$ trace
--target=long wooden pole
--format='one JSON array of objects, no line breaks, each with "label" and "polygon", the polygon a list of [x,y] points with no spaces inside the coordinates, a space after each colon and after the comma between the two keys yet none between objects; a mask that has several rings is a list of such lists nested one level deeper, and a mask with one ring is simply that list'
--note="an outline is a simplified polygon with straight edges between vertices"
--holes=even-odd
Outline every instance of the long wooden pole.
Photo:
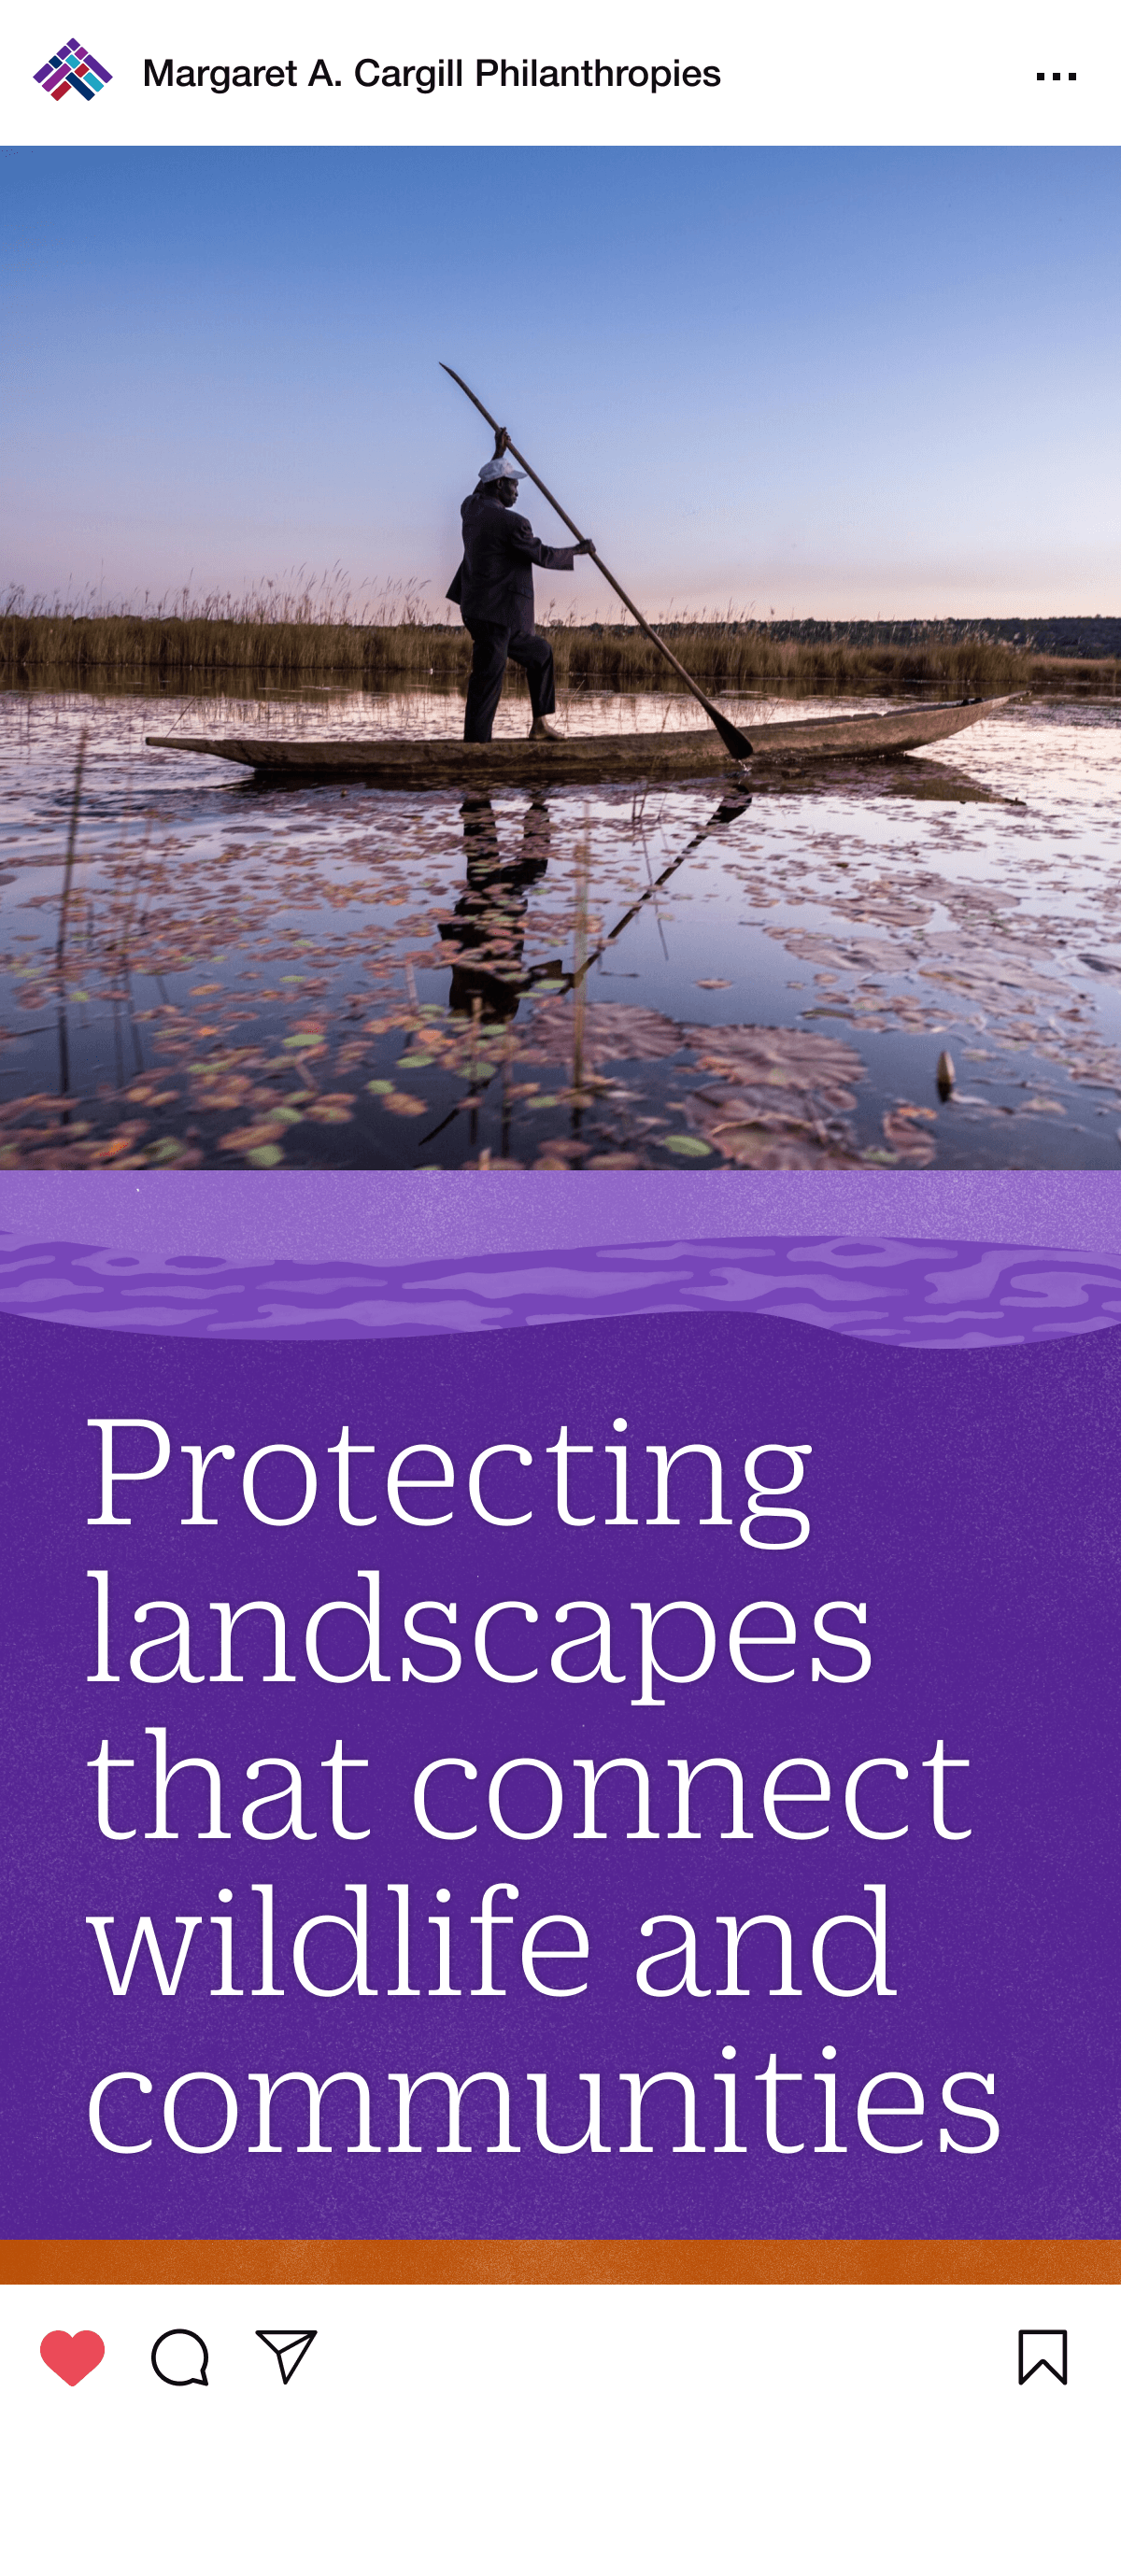
[{"label": "long wooden pole", "polygon": [[[648,638],[663,655],[707,714],[730,753],[740,760],[752,757],[752,744],[713,704],[662,638],[652,627],[592,546],[589,550],[590,558]],[[552,508],[581,544],[587,543],[579,529],[506,434],[503,452],[509,451]],[[444,362],[438,363],[460,387],[497,435],[502,435],[499,424],[460,376]]]},{"label": "long wooden pole", "polygon": [[669,879],[720,822],[736,819],[753,800],[746,785],[729,790],[714,816],[644,890],[596,948],[586,956],[583,963],[572,970],[566,978],[566,989],[573,990],[580,986],[592,968],[644,907],[658,896]]}]

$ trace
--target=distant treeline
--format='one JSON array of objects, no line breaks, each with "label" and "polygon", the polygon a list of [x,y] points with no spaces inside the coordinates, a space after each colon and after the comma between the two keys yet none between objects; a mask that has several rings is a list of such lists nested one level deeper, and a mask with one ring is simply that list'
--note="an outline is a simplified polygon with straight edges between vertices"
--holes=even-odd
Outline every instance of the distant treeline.
[{"label": "distant treeline", "polygon": [[[461,626],[407,618],[399,623],[213,614],[68,614],[12,609],[0,616],[0,671],[8,685],[161,687],[180,692],[229,689],[247,695],[262,687],[334,682],[359,688],[463,684],[469,667],[471,644]],[[664,622],[662,630],[691,674],[711,689],[733,692],[768,685],[815,690],[922,688],[952,697],[1018,688],[1117,694],[1121,655],[1121,618],[959,621],[760,621],[702,618]],[[668,673],[656,649],[634,624],[575,626],[549,626],[561,686],[615,690],[665,687]]]},{"label": "distant treeline", "polygon": [[993,618],[875,621],[776,620],[754,621],[730,618],[726,621],[729,632],[759,634],[810,645],[840,641],[856,646],[895,644],[909,646],[939,643],[1001,642],[1042,655],[1094,660],[1121,658],[1121,617],[1094,616],[1086,617]]}]

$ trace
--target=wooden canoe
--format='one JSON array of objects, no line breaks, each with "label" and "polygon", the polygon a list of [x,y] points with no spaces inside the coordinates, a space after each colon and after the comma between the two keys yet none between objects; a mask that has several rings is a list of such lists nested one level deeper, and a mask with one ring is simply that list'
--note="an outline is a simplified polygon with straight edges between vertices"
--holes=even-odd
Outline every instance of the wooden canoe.
[{"label": "wooden canoe", "polygon": [[[146,737],[148,747],[207,755],[238,763],[273,781],[297,784],[354,780],[403,789],[492,787],[507,784],[587,783],[640,778],[689,778],[742,769],[711,730],[568,736],[555,742],[506,737],[481,745],[445,738],[304,740],[226,735]],[[888,708],[881,712],[755,724],[744,714],[755,752],[750,771],[791,772],[832,759],[865,760],[897,756],[946,739],[1009,704],[1008,696]]]}]

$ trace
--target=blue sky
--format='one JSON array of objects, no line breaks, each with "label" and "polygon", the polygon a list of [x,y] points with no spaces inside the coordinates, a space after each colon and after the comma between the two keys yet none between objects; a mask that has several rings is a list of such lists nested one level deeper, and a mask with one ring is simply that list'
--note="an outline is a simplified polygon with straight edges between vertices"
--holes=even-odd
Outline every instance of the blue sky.
[{"label": "blue sky", "polygon": [[[446,357],[479,391],[642,604],[830,616],[1121,611],[1117,428],[1121,412],[1121,152],[1101,150],[227,150],[10,151],[3,171],[7,377],[3,577],[39,594],[104,585],[105,598],[242,587],[340,563],[356,584],[416,580],[439,600],[458,558],[458,506],[491,442],[436,362]],[[538,577],[538,606],[600,613],[610,596],[581,573]],[[535,494],[529,505],[540,534],[563,534]]]}]

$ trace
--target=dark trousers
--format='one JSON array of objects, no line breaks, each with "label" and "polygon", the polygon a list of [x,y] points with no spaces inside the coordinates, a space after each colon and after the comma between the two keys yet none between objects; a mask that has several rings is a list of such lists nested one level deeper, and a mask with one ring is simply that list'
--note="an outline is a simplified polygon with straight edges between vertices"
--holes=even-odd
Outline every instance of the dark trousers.
[{"label": "dark trousers", "polygon": [[489,742],[508,658],[523,667],[528,679],[533,719],[553,713],[555,706],[553,653],[548,640],[531,632],[512,632],[500,624],[469,618],[463,620],[473,640],[473,659],[467,692],[464,739],[469,742]]}]

